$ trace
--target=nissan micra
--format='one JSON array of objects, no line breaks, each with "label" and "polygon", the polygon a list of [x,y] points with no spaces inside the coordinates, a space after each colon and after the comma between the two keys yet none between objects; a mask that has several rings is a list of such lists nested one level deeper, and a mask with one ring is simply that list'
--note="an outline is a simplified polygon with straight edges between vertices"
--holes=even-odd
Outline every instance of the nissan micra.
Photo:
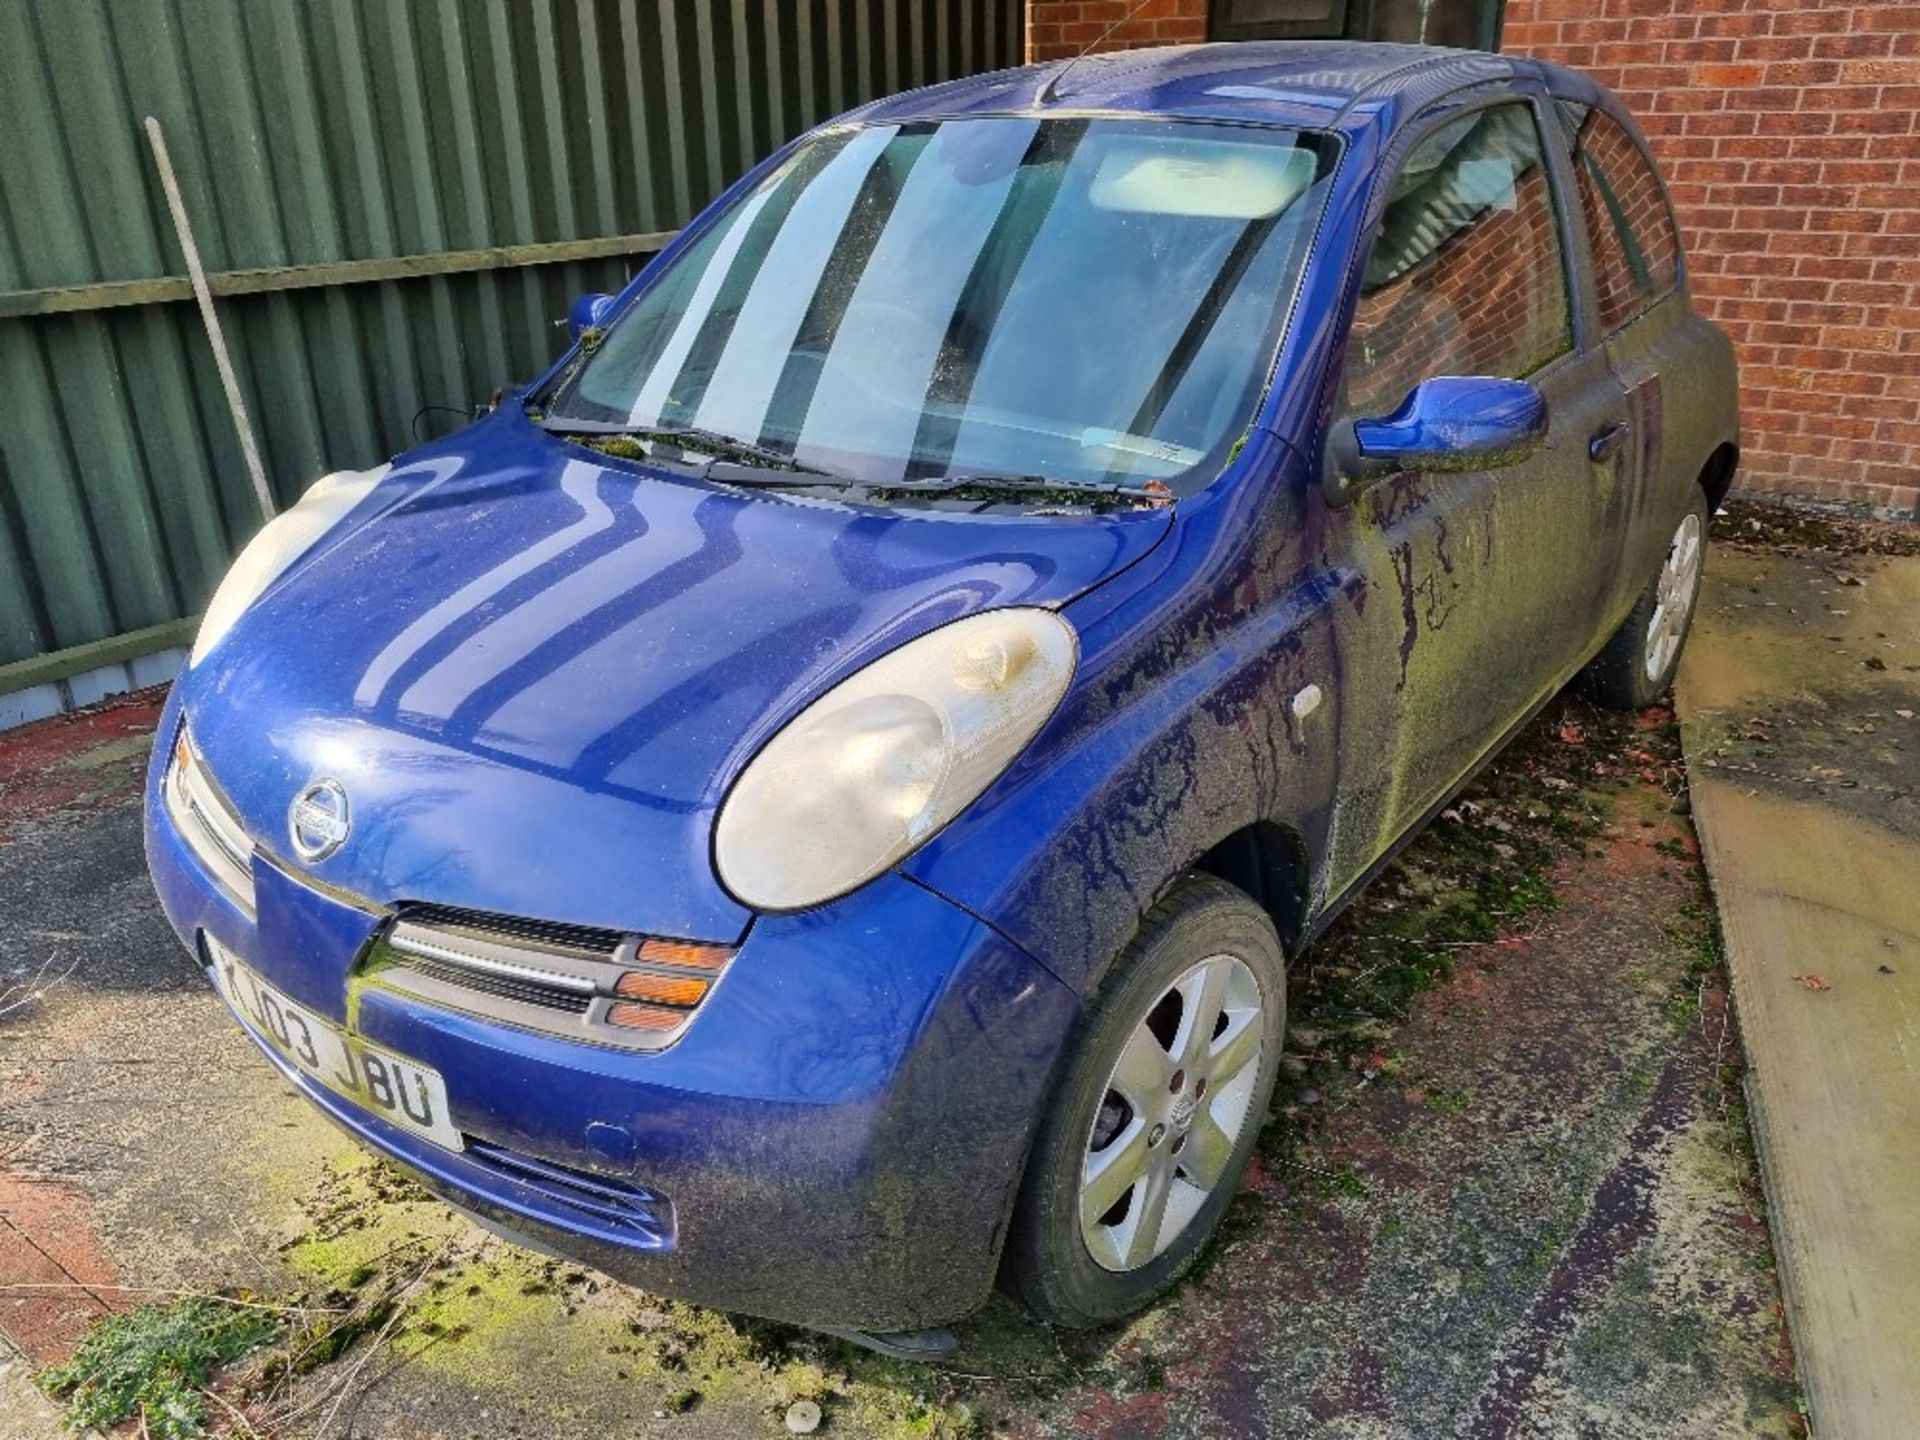
[{"label": "nissan micra", "polygon": [[871,103],[804,136],[741,179],[616,296],[581,300],[568,354],[469,428],[368,471],[328,476],[249,544],[215,595],[164,717],[146,808],[150,868],[170,919],[253,1041],[327,1116],[484,1222],[648,1288],[925,1354],[1001,1280],[1046,1321],[1085,1326],[1127,1314],[1174,1281],[1215,1230],[1264,1123],[1285,1034],[1287,961],[1568,680],[1622,707],[1654,700],[1672,677],[1700,578],[1707,518],[1735,474],[1736,374],[1728,341],[1692,310],[1674,216],[1643,139],[1613,96],[1573,72],[1497,55],[1340,43],[1196,46],[1007,71]]}]

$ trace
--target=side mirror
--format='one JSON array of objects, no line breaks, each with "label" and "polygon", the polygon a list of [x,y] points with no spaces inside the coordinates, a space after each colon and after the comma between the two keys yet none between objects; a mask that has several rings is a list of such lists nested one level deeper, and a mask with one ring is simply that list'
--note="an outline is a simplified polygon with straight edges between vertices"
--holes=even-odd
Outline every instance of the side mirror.
[{"label": "side mirror", "polygon": [[586,332],[597,329],[604,323],[612,309],[616,297],[601,293],[590,293],[581,296],[573,303],[569,311],[566,323],[570,341],[577,343]]},{"label": "side mirror", "polygon": [[1329,500],[1339,505],[1352,499],[1370,478],[1398,472],[1455,472],[1488,470],[1520,462],[1535,452],[1547,437],[1548,413],[1545,399],[1534,385],[1523,381],[1488,377],[1435,377],[1416,386],[1391,416],[1355,420],[1340,426],[1330,439],[1326,487]]}]

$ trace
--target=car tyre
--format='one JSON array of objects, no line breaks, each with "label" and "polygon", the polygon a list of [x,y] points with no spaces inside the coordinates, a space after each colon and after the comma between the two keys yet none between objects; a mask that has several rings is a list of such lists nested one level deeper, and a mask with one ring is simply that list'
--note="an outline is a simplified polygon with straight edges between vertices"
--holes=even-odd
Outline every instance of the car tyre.
[{"label": "car tyre", "polygon": [[1706,495],[1695,487],[1691,505],[1677,525],[1659,569],[1619,629],[1580,676],[1580,688],[1590,699],[1609,708],[1637,712],[1661,698],[1672,683],[1692,620],[1703,575],[1709,513]]},{"label": "car tyre", "polygon": [[1243,891],[1213,877],[1193,875],[1148,914],[1101,984],[1036,1138],[1013,1216],[1002,1278],[1041,1320],[1078,1329],[1126,1316],[1172,1285],[1203,1249],[1235,1193],[1266,1117],[1285,1035],[1285,954],[1272,921]]}]

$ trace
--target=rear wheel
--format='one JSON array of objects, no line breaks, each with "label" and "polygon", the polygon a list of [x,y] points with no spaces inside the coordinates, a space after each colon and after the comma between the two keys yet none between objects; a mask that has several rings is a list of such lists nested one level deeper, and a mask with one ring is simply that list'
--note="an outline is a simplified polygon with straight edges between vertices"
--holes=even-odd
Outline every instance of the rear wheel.
[{"label": "rear wheel", "polygon": [[1639,710],[1659,699],[1670,686],[1689,630],[1702,578],[1708,515],[1706,495],[1696,488],[1692,505],[1677,524],[1662,566],[1612,639],[1581,675],[1581,688],[1596,702],[1616,709]]},{"label": "rear wheel", "polygon": [[1034,1312],[1052,1323],[1083,1327],[1122,1317],[1171,1285],[1204,1247],[1237,1187],[1267,1111],[1285,1033],[1285,957],[1271,921],[1244,893],[1212,877],[1193,877],[1151,912],[1105,981],[1036,1141],[1008,1240],[1007,1281]]}]

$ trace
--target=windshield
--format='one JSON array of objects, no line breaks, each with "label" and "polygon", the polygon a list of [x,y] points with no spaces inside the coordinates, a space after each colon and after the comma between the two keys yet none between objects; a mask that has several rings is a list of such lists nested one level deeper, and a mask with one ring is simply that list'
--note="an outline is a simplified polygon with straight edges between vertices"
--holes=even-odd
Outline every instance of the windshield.
[{"label": "windshield", "polygon": [[1081,483],[1166,483],[1177,493],[1205,482],[1252,416],[1327,185],[1321,137],[1286,130],[1147,120],[992,118],[838,130],[805,143],[665,268],[543,403],[549,419],[703,431],[760,446],[824,471],[879,485],[948,476],[1036,476]]}]

